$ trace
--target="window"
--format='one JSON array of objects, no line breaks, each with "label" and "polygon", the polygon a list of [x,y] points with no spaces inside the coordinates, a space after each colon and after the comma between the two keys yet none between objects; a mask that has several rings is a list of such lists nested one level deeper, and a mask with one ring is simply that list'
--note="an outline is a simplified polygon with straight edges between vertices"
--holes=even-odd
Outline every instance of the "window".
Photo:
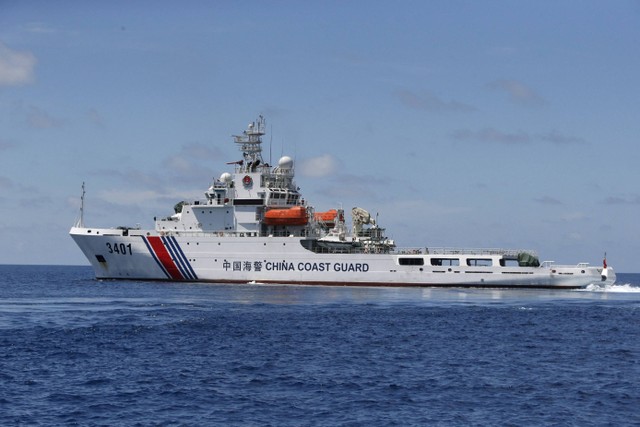
[{"label": "window", "polygon": [[471,258],[467,259],[467,265],[477,267],[475,266],[484,267],[492,266],[492,259],[488,258]]},{"label": "window", "polygon": [[434,266],[459,266],[460,262],[458,258],[431,258],[431,265]]},{"label": "window", "polygon": [[411,258],[399,258],[398,260],[400,265],[417,265],[421,266],[424,265],[424,259],[422,258],[413,257]]}]

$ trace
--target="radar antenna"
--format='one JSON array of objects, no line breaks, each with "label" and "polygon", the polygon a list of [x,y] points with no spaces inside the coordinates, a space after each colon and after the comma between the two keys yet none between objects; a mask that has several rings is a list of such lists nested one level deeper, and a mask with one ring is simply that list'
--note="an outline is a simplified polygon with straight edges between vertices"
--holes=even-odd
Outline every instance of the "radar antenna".
[{"label": "radar antenna", "polygon": [[250,172],[252,167],[254,168],[263,162],[261,154],[262,150],[261,146],[262,142],[261,138],[265,133],[265,119],[261,114],[257,121],[250,123],[242,135],[234,135],[234,142],[240,145],[240,149],[243,153],[244,161],[243,167],[245,171]]}]

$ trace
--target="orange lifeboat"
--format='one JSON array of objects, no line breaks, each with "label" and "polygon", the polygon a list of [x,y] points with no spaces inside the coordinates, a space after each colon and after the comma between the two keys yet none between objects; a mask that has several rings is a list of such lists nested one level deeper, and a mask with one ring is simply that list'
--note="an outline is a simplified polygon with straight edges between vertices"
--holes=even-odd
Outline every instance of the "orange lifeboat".
[{"label": "orange lifeboat", "polygon": [[307,213],[305,208],[301,206],[298,206],[286,209],[272,209],[266,212],[263,221],[265,225],[306,225],[308,221]]},{"label": "orange lifeboat", "polygon": [[335,219],[337,215],[337,210],[333,209],[330,210],[325,212],[318,212],[314,213],[314,219],[317,221],[322,223],[327,226],[332,227],[335,225]]}]

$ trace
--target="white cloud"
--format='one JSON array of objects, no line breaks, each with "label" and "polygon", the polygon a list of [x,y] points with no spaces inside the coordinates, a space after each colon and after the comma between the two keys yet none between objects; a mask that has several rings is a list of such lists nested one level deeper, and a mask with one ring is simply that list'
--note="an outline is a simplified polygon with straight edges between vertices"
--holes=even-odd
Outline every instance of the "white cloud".
[{"label": "white cloud", "polygon": [[433,217],[449,216],[451,215],[463,213],[473,212],[472,208],[460,205],[444,205],[437,202],[433,202],[420,199],[413,199],[409,200],[402,200],[394,202],[394,210],[403,212],[403,220],[408,216],[413,216],[412,221],[404,221],[407,223],[421,222],[426,216]]},{"label": "white cloud", "polygon": [[576,144],[585,144],[586,142],[583,138],[560,134],[557,130],[553,130],[545,134],[541,134],[537,136],[540,139],[547,142],[550,142],[557,145]]},{"label": "white cloud", "polygon": [[117,178],[126,184],[129,188],[138,187],[156,187],[162,183],[163,185],[162,176],[155,173],[150,173],[139,170],[130,170],[122,171],[115,169],[99,169],[93,171],[91,175],[103,177]]},{"label": "white cloud", "polygon": [[581,212],[567,212],[563,214],[561,214],[559,220],[567,222],[571,222],[580,221],[588,219],[588,217],[585,213]]},{"label": "white cloud", "polygon": [[34,80],[34,69],[38,59],[30,52],[21,52],[12,50],[0,41],[0,86],[18,86],[30,83]]},{"label": "white cloud", "polygon": [[512,132],[506,132],[493,128],[485,128],[480,130],[459,129],[451,134],[452,138],[457,141],[477,141],[489,143],[499,143],[511,145],[516,144],[525,144],[542,142],[557,145],[570,145],[574,144],[579,145],[588,144],[583,138],[562,134],[556,130],[554,130],[544,133],[532,135],[524,131]]},{"label": "white cloud", "polygon": [[565,234],[565,235],[568,240],[574,241],[578,241],[579,242],[583,240],[583,236],[581,233],[577,232],[572,232]]},{"label": "white cloud", "polygon": [[[381,202],[385,193],[379,189],[389,185],[389,181],[379,176],[365,175],[356,175],[338,172],[328,176],[325,175],[326,179],[319,180],[322,186],[316,188],[313,192],[320,200],[324,199],[334,201],[350,201],[357,204],[366,202],[370,203],[373,201]],[[313,200],[318,200],[314,196]]]},{"label": "white cloud", "polygon": [[488,84],[488,87],[492,89],[502,91],[506,93],[511,101],[518,104],[532,106],[537,106],[545,104],[546,102],[543,98],[538,95],[534,90],[523,83],[515,80],[508,80],[505,79],[492,82]]},{"label": "white cloud", "polygon": [[[224,158],[222,151],[215,147],[211,147],[207,145],[199,143],[191,143],[182,146],[179,152],[167,157],[163,161],[163,165],[165,169],[170,175],[171,182],[175,184],[179,182],[183,185],[184,183],[205,185],[213,175],[212,165],[220,166],[220,160]],[[206,177],[206,182],[202,180]]]},{"label": "white cloud", "polygon": [[481,130],[475,131],[465,129],[456,131],[451,136],[456,140],[463,141],[472,140],[476,140],[484,142],[490,142],[508,144],[519,144],[532,142],[528,134],[521,131],[517,133],[508,133],[492,128],[486,128]]},{"label": "white cloud", "polygon": [[541,204],[548,205],[561,205],[564,203],[563,202],[553,197],[549,196],[544,196],[534,199],[537,202]]},{"label": "white cloud", "polygon": [[61,127],[63,123],[62,119],[55,118],[45,111],[39,108],[34,106],[30,106],[27,115],[27,122],[29,126],[34,129],[48,129]]},{"label": "white cloud", "polygon": [[5,140],[0,139],[0,151],[7,150],[8,150],[14,147],[15,145]]},{"label": "white cloud", "polygon": [[102,199],[110,203],[121,205],[138,205],[150,202],[154,202],[158,200],[159,196],[158,192],[150,190],[135,191],[117,190],[107,190],[101,192],[99,196]]},{"label": "white cloud", "polygon": [[47,35],[59,33],[55,28],[51,27],[44,23],[40,22],[32,22],[25,25],[25,30],[30,33],[43,34]]},{"label": "white cloud", "polygon": [[338,169],[339,163],[334,157],[328,154],[326,154],[321,156],[307,159],[302,161],[300,167],[298,168],[303,176],[312,177],[325,177],[331,175]]},{"label": "white cloud", "polygon": [[415,93],[408,90],[396,90],[396,95],[402,104],[409,108],[434,112],[471,112],[476,111],[476,108],[470,105],[453,100],[447,101],[428,91],[424,91],[420,93]]},{"label": "white cloud", "polygon": [[630,195],[625,197],[615,196],[611,196],[606,198],[603,203],[609,205],[636,205],[640,204],[640,195]]},{"label": "white cloud", "polygon": [[168,188],[170,189],[151,190],[147,189],[135,190],[103,190],[98,193],[98,197],[100,201],[114,205],[123,206],[134,208],[140,208],[167,209],[177,201],[184,200],[199,200],[201,191],[185,191],[178,188]]},{"label": "white cloud", "polygon": [[174,172],[179,173],[189,173],[193,169],[192,162],[184,156],[178,155],[174,155],[167,158],[164,162],[165,166]]}]

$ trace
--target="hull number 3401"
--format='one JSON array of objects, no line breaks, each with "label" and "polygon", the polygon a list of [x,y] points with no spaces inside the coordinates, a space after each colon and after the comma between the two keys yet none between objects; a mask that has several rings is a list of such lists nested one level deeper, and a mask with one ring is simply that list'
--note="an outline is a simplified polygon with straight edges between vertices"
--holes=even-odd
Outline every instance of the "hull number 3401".
[{"label": "hull number 3401", "polygon": [[107,242],[106,244],[108,252],[111,253],[119,254],[124,255],[132,255],[132,247],[131,243],[127,244],[123,243],[113,243]]}]

